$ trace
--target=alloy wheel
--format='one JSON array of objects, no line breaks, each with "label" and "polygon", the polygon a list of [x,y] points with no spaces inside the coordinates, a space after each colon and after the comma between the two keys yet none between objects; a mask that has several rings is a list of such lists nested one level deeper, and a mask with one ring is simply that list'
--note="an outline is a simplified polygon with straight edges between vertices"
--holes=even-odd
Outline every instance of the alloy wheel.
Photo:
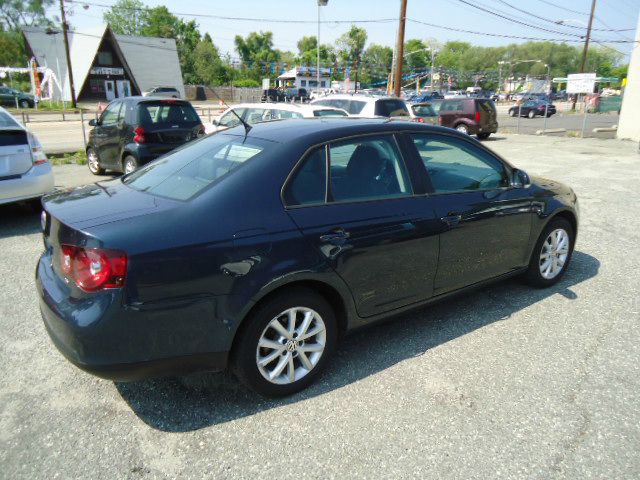
[{"label": "alloy wheel", "polygon": [[539,264],[540,273],[543,278],[550,280],[559,275],[563,270],[569,254],[570,238],[567,232],[563,228],[559,228],[552,231],[543,243],[542,248],[540,253]]},{"label": "alloy wheel", "polygon": [[124,169],[124,173],[127,174],[128,174],[136,170],[136,166],[132,161],[128,160],[125,162]]},{"label": "alloy wheel", "polygon": [[307,307],[293,307],[282,312],[271,320],[261,334],[256,350],[256,364],[262,376],[271,383],[281,385],[293,383],[303,378],[317,365],[325,350],[327,335],[325,323],[317,312]]},{"label": "alloy wheel", "polygon": [[88,153],[87,158],[88,165],[91,172],[95,173],[99,171],[101,167],[100,168],[99,160],[95,151],[91,149]]},{"label": "alloy wheel", "polygon": [[457,132],[458,131],[465,134],[468,134],[468,129],[466,125],[462,124],[458,125],[456,128]]}]

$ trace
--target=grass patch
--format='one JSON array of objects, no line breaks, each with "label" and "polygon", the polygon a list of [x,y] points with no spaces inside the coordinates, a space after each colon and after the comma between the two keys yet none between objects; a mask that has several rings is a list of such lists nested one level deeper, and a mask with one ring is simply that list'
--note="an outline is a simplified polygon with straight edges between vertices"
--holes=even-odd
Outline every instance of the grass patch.
[{"label": "grass patch", "polygon": [[86,152],[82,151],[71,153],[66,153],[62,156],[49,158],[50,163],[55,166],[66,165],[87,165],[87,157]]}]

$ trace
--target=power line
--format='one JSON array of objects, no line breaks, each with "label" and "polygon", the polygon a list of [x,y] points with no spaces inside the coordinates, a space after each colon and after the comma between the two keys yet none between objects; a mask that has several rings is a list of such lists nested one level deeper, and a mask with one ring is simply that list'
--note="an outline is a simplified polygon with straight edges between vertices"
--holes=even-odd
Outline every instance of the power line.
[{"label": "power line", "polygon": [[[265,23],[300,24],[318,24],[317,20],[296,20],[286,19],[264,18],[240,17],[224,16],[200,13],[170,12],[173,15],[178,16],[213,19],[231,21],[241,21]],[[321,20],[320,23],[333,24],[355,24],[378,23],[384,23],[395,22],[397,19],[389,18],[383,18],[381,19],[347,20]],[[97,7],[111,9],[113,5],[92,2],[88,2],[80,0],[66,0],[67,2],[82,5],[88,5]],[[128,10],[141,11],[147,10],[147,8],[127,8]]]},{"label": "power line", "polygon": [[[466,33],[476,35],[487,36],[520,40],[558,42],[563,42],[582,43],[584,39],[578,38],[574,39],[570,38],[553,38],[535,37],[523,36],[486,32],[482,32],[434,24],[418,20],[407,18],[407,21],[435,28],[462,33]],[[614,43],[635,43],[635,40],[606,40],[607,42]],[[603,40],[599,40],[601,43]]]},{"label": "power line", "polygon": [[537,0],[548,5],[568,12],[577,14],[585,16],[589,16],[589,13],[575,10],[567,8],[561,5],[559,5],[547,0]]},{"label": "power line", "polygon": [[[558,25],[561,22],[540,16],[528,11],[515,6],[509,3],[504,0],[494,0],[508,7],[532,17],[542,20],[546,22]],[[595,31],[616,32],[620,32],[635,31],[635,28],[620,29],[616,29],[606,28],[607,29],[591,28]],[[562,25],[568,28],[582,29],[582,27],[562,23]]]}]

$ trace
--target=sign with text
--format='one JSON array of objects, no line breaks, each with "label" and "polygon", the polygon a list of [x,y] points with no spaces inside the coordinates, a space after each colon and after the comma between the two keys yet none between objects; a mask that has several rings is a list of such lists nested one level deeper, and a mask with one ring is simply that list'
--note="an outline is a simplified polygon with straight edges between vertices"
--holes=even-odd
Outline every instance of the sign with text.
[{"label": "sign with text", "polygon": [[567,93],[570,94],[593,93],[595,85],[596,79],[596,73],[582,73],[580,74],[569,74],[567,78]]},{"label": "sign with text", "polygon": [[270,89],[270,79],[268,78],[263,78],[262,81],[262,88],[263,90],[267,90]]},{"label": "sign with text", "polygon": [[93,75],[124,75],[124,69],[117,67],[94,67],[89,71]]}]

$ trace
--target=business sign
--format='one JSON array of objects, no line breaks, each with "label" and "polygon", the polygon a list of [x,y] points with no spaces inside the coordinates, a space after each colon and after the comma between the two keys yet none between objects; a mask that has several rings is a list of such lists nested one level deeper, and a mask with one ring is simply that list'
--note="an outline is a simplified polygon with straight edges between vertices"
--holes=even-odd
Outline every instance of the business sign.
[{"label": "business sign", "polygon": [[596,79],[596,73],[582,73],[580,74],[569,74],[567,78],[567,93],[572,94],[593,93],[595,85]]},{"label": "business sign", "polygon": [[270,79],[268,78],[263,78],[262,81],[262,88],[263,90],[267,90],[270,89]]},{"label": "business sign", "polygon": [[124,69],[117,67],[94,67],[90,69],[90,74],[95,75],[124,75]]}]

